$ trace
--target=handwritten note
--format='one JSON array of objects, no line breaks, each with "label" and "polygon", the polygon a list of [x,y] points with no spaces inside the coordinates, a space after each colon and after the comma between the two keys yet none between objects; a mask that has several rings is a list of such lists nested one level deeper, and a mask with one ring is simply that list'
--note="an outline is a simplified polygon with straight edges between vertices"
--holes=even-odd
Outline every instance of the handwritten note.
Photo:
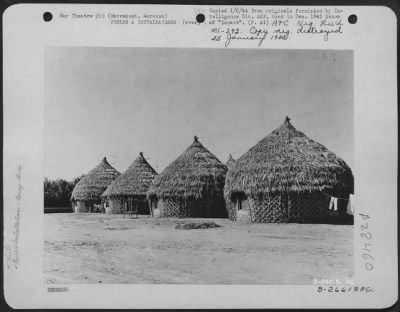
[{"label": "handwritten note", "polygon": [[133,11],[83,12],[73,11],[60,13],[58,17],[63,22],[79,23],[84,22],[100,23],[105,22],[114,27],[135,27],[145,25],[158,25],[163,27],[162,32],[172,28],[190,29],[203,31],[210,35],[210,41],[218,47],[230,47],[240,42],[247,42],[251,48],[254,43],[254,47],[265,47],[270,42],[282,42],[287,41],[294,37],[299,38],[312,38],[323,41],[328,41],[343,34],[346,27],[344,9],[332,7],[277,7],[267,6],[263,7],[227,6],[220,7],[210,7],[200,11],[204,16],[200,23],[196,20],[196,12],[180,16],[162,11],[149,13]]},{"label": "handwritten note", "polygon": [[13,226],[12,237],[11,242],[7,243],[5,247],[7,268],[9,269],[13,267],[13,268],[17,269],[19,264],[19,243],[20,221],[20,216],[22,196],[23,187],[22,184],[22,166],[20,165],[17,172],[16,176],[17,180],[17,193],[15,197],[16,201],[16,212],[14,216],[14,221]]},{"label": "handwritten note", "polygon": [[319,293],[323,292],[330,293],[342,293],[357,292],[367,294],[373,292],[374,292],[373,288],[369,286],[341,286],[343,287],[336,286],[338,287],[330,286],[328,287],[318,286],[317,291]]},{"label": "handwritten note", "polygon": [[[223,42],[225,47],[229,47],[234,41],[254,41],[258,47],[265,45],[269,41],[286,41],[292,36],[319,36],[321,40],[328,41],[334,35],[339,35],[343,33],[344,28],[344,24],[342,16],[343,12],[341,9],[317,8],[294,9],[290,8],[229,8],[222,9],[210,9],[209,20],[208,24],[213,25],[211,32],[211,41],[216,42]],[[234,25],[233,29],[230,25]]]},{"label": "handwritten note", "polygon": [[257,41],[258,47],[260,47],[266,39],[271,40],[286,40],[289,38],[290,30],[281,28],[277,28],[273,30],[269,30],[264,28],[259,28],[252,26],[247,34],[242,32],[239,28],[229,28],[223,29],[217,28],[213,28],[211,32],[216,34],[210,39],[214,41],[219,41],[223,40],[225,47],[228,47],[232,41],[237,40]]},{"label": "handwritten note", "polygon": [[359,213],[360,218],[361,216],[362,222],[360,226],[361,233],[360,231],[360,236],[362,240],[361,247],[361,256],[364,261],[364,267],[366,271],[371,271],[374,269],[374,265],[375,259],[372,252],[373,244],[373,235],[370,228],[370,220],[371,218],[369,214],[365,214]]}]

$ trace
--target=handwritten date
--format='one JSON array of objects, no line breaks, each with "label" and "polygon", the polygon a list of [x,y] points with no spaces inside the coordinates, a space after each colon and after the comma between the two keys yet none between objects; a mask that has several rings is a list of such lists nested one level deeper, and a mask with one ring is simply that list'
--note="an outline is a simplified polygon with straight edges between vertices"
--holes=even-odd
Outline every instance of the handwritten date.
[{"label": "handwritten date", "polygon": [[290,32],[288,29],[278,28],[271,30],[266,29],[262,28],[258,28],[253,26],[246,32],[241,32],[239,28],[229,28],[224,30],[214,29],[211,31],[218,33],[210,39],[214,41],[219,41],[223,40],[221,33],[225,34],[224,42],[225,48],[229,46],[233,40],[241,40],[254,41],[258,42],[258,47],[260,47],[266,39],[271,40],[288,40]]}]

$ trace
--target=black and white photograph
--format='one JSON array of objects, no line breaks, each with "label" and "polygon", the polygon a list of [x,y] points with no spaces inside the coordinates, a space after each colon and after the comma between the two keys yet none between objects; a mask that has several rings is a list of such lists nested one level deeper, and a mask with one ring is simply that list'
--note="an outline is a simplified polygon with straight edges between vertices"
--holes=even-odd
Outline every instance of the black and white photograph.
[{"label": "black and white photograph", "polygon": [[353,263],[354,177],[351,168],[353,161],[353,51],[283,50],[247,50],[148,48],[83,48],[64,47],[45,49],[45,90],[44,271],[46,283],[238,284],[312,284],[316,279],[353,279]]},{"label": "black and white photograph", "polygon": [[46,4],[12,4],[3,14],[3,180],[4,216],[3,249],[4,297],[10,309],[328,309],[384,309],[398,301],[398,174],[397,19],[391,8],[380,6],[311,6]]}]

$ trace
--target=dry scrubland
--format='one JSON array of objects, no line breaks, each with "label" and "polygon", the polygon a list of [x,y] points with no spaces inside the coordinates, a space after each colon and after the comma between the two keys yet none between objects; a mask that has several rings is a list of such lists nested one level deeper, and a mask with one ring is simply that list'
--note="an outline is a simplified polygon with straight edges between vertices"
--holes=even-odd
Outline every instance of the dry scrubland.
[{"label": "dry scrubland", "polygon": [[[346,225],[274,224],[236,224],[224,219],[155,219],[143,216],[138,219],[125,218],[117,215],[87,214],[66,214],[44,214],[45,225],[44,266],[46,283],[131,283],[156,284],[176,283],[199,284],[311,284],[313,278],[351,278],[353,273],[353,226]],[[215,222],[222,226],[217,228],[190,230],[174,229],[178,223],[201,222]]]}]

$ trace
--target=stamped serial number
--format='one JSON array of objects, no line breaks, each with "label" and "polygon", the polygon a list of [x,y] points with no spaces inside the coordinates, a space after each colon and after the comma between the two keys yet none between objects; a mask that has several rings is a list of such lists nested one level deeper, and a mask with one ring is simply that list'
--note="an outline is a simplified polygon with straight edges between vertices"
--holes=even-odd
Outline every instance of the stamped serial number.
[{"label": "stamped serial number", "polygon": [[48,287],[48,292],[67,292],[69,291],[68,287]]},{"label": "stamped serial number", "polygon": [[318,286],[317,291],[318,292],[338,293],[346,293],[353,292],[368,293],[373,292],[373,289],[371,287],[367,286],[360,286],[362,287],[356,286],[352,286],[348,287],[344,286],[340,287],[341,286],[332,286],[326,287],[322,286]]}]

